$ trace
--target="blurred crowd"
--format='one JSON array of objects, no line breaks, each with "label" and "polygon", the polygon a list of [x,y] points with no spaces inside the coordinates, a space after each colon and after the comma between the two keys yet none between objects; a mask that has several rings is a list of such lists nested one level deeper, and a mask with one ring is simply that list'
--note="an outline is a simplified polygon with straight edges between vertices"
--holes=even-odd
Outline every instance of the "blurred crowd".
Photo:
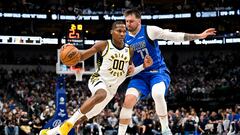
[{"label": "blurred crowd", "polygon": [[[240,19],[237,19],[240,7],[240,0],[166,0],[113,0],[89,1],[87,0],[15,0],[0,0],[0,16],[5,16],[6,14],[1,13],[31,13],[35,14],[40,13],[47,15],[47,19],[27,19],[21,18],[1,17],[2,21],[0,23],[0,35],[29,36],[38,36],[50,38],[58,38],[60,41],[68,35],[70,26],[73,23],[83,25],[83,30],[82,32],[84,39],[101,40],[109,38],[109,32],[107,28],[110,28],[113,18],[109,20],[105,19],[104,15],[114,15],[118,16],[122,15],[125,10],[131,8],[138,8],[143,14],[150,15],[162,15],[172,13],[191,13],[191,19],[187,18],[175,18],[151,20],[143,20],[149,22],[148,25],[156,25],[166,29],[170,29],[174,31],[182,31],[192,33],[200,32],[209,27],[214,27],[218,32],[219,38],[224,37],[239,37]],[[222,15],[219,18],[220,12],[217,13],[217,17],[198,18],[196,12],[199,11],[222,11],[222,10],[226,11],[226,16]],[[66,21],[62,18],[60,22],[50,18],[52,18],[52,14],[71,15],[75,15],[80,21]],[[99,20],[85,20],[81,20],[81,15],[99,15]],[[229,11],[235,11],[233,16]],[[104,28],[107,31],[103,31]],[[12,21],[13,19],[17,21]],[[91,21],[91,23],[87,22]],[[175,21],[168,21],[173,20]]]},{"label": "blurred crowd", "polygon": [[171,66],[172,70],[172,85],[170,86],[169,95],[173,98],[177,98],[181,100],[181,97],[186,97],[189,101],[210,100],[215,97],[222,93],[224,100],[229,95],[225,95],[227,94],[232,95],[230,94],[235,94],[234,91],[240,88],[240,63],[237,61],[240,61],[239,54],[237,53],[222,53],[217,55],[212,53],[207,54],[203,54],[197,57],[194,57],[179,65]]},{"label": "blurred crowd", "polygon": [[[4,50],[0,51],[0,63],[2,64],[11,65],[9,64],[18,65],[50,65],[55,65],[57,60],[57,57],[52,55],[52,52],[48,54],[30,54],[32,53],[27,54],[24,56],[15,56],[13,55],[17,52],[13,52],[10,48],[8,51]],[[28,55],[29,55],[29,57],[25,56]]]},{"label": "blurred crowd", "polygon": [[[225,53],[216,55],[212,53],[209,53],[187,60],[182,63],[171,63],[172,81],[168,94],[167,99],[169,107],[169,121],[172,132],[178,134],[189,134],[193,133],[206,134],[226,134],[230,135],[239,133],[240,115],[239,95],[240,81],[240,63],[239,54],[235,53]],[[47,72],[40,69],[32,70],[19,70],[15,69],[9,70],[0,67],[0,134],[11,135],[36,135],[46,122],[54,115],[55,109],[55,100],[56,80],[57,76],[55,72]],[[103,133],[107,135],[112,135],[116,134],[118,126],[118,117],[124,94],[124,90],[120,91],[106,108],[102,111],[100,115],[92,119],[88,122],[79,124],[75,128],[76,134],[86,135],[99,134]],[[154,102],[147,98],[139,102],[134,109],[132,123],[129,127],[127,132],[132,135],[159,135],[161,130],[159,125],[159,121],[155,113],[154,106]],[[72,115],[76,110],[90,95],[87,85],[87,77],[83,78],[83,82],[75,82],[75,76],[70,76],[66,78],[67,108],[68,114]],[[204,107],[191,105],[195,100],[199,104],[209,102]],[[218,102],[220,98],[223,98],[223,104],[218,104],[212,108],[211,104]],[[226,92],[224,95],[218,94],[224,91]],[[235,90],[235,94],[230,92]],[[171,105],[178,104],[175,106]]]},{"label": "blurred crowd", "polygon": [[86,0],[62,0],[58,1],[52,0],[45,1],[27,0],[2,0],[0,3],[0,10],[7,12],[18,12],[41,13],[46,13],[48,12],[64,14],[75,14],[79,15],[100,14],[121,14],[127,8],[138,8],[144,11],[144,13],[148,14],[168,12],[184,12],[188,11],[189,12],[197,10],[218,10],[235,9],[239,8],[240,0],[210,0],[212,1],[206,0],[183,0],[157,1],[137,0],[111,0],[93,1],[90,3]]},{"label": "blurred crowd", "polygon": [[[240,109],[239,100],[240,96],[239,92],[240,86],[240,60],[239,53],[224,53],[216,55],[212,53],[206,54],[207,53],[192,58],[180,63],[175,60],[180,56],[176,56],[170,65],[172,82],[168,92],[167,98],[169,109],[169,122],[171,129],[174,134],[226,134],[230,135],[240,134]],[[56,80],[57,76],[55,72],[45,71],[41,68],[41,65],[55,65],[56,61],[56,54],[54,57],[50,53],[45,55],[36,54],[32,55],[28,52],[22,57],[14,56],[13,52],[3,50],[0,54],[0,65],[40,65],[36,70],[25,69],[23,70],[0,68],[0,135],[37,135],[43,126],[55,113],[55,100]],[[0,12],[44,13],[74,14],[79,15],[108,14],[116,14],[121,15],[126,8],[136,7],[144,11],[143,14],[156,14],[174,12],[183,12],[221,10],[235,10],[240,8],[240,0],[173,0],[167,1],[149,0],[106,0],[100,1],[74,0],[0,0]],[[75,128],[76,134],[85,135],[101,134],[112,135],[116,134],[118,126],[118,117],[124,95],[124,90],[118,93],[106,108],[102,111],[100,115],[92,119],[88,122],[79,124]],[[134,110],[132,122],[127,131],[129,135],[160,135],[160,123],[154,109],[154,102],[147,98],[138,103]],[[76,82],[74,76],[66,77],[67,107],[68,114],[72,115],[76,110],[90,95],[87,85],[87,77],[81,82]],[[34,29],[42,27],[42,21],[30,21],[22,20],[14,21],[1,21],[0,34],[17,34],[28,35],[38,34],[42,31]],[[239,23],[234,17],[234,21],[224,20],[219,22],[219,31],[235,32],[239,27]],[[58,24],[50,23],[44,23],[47,30],[51,28],[59,28],[60,34],[65,27],[65,23],[54,22]],[[215,21],[204,21],[203,24],[215,26]],[[175,30],[181,29],[176,26]],[[196,29],[200,27],[198,23]],[[99,36],[108,34],[98,34]],[[49,30],[51,35],[53,31]],[[193,20],[192,24],[196,24]],[[187,27],[191,28],[187,23]],[[187,29],[182,25],[183,29]],[[46,36],[46,33],[41,34]],[[58,35],[56,31],[53,32]]]}]

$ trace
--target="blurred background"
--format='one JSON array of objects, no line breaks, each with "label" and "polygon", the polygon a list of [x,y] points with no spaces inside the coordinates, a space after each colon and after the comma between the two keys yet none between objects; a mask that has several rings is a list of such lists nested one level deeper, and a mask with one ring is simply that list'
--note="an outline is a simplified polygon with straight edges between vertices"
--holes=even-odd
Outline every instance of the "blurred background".
[{"label": "blurred background", "polygon": [[[166,97],[169,113],[169,121],[172,132],[178,134],[183,134],[187,132],[199,134],[239,134],[240,126],[240,36],[240,0],[99,0],[0,0],[0,135],[37,135],[40,130],[55,113],[55,101],[56,79],[60,75],[56,74],[57,51],[64,43],[71,43],[80,49],[86,49],[99,40],[105,40],[111,38],[110,31],[112,23],[116,20],[124,20],[122,13],[128,8],[138,8],[142,13],[142,24],[153,25],[174,31],[193,33],[200,33],[207,28],[212,27],[217,29],[217,35],[206,39],[179,43],[168,41],[159,41],[160,47],[170,70],[172,81]],[[98,134],[115,135],[118,128],[118,117],[126,89],[129,80],[126,80],[119,89],[117,94],[108,106],[103,110],[101,114],[88,122],[79,124],[75,128],[75,135],[89,135]],[[129,127],[127,133],[133,135],[160,135],[160,124],[154,109],[154,101],[150,98],[146,98],[138,103],[134,110],[132,123]],[[87,86],[88,75],[83,75],[83,81],[77,82],[73,74],[65,77],[67,100],[67,112],[70,117],[87,97],[91,96]],[[85,62],[85,67],[89,71],[94,70],[93,59]]]}]

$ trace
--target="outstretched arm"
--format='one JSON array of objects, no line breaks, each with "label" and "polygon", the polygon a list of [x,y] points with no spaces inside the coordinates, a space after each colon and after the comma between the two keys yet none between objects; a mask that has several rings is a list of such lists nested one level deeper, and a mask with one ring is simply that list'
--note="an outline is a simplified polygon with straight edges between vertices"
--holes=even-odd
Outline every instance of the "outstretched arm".
[{"label": "outstretched arm", "polygon": [[207,29],[203,32],[199,34],[194,34],[179,32],[171,32],[170,30],[159,28],[161,27],[153,26],[147,26],[147,33],[150,39],[152,40],[161,39],[174,41],[176,42],[189,41],[197,39],[202,39],[207,37],[208,36],[212,35],[216,35],[216,31],[215,28],[211,28]]},{"label": "outstretched arm", "polygon": [[216,35],[216,31],[215,28],[211,28],[207,29],[203,32],[200,34],[191,34],[185,33],[184,37],[184,41],[189,41],[197,39],[203,39],[209,36],[211,36]]}]

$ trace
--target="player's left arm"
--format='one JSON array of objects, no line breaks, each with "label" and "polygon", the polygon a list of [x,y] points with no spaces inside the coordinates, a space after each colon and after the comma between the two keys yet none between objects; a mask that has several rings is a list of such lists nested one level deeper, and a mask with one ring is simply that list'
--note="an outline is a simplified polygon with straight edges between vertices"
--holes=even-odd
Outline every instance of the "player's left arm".
[{"label": "player's left arm", "polygon": [[209,36],[213,36],[216,35],[216,31],[215,28],[209,28],[207,29],[203,32],[199,34],[193,34],[185,33],[184,37],[184,41],[189,41],[199,39],[203,39]]},{"label": "player's left arm", "polygon": [[148,37],[152,40],[157,40],[161,39],[174,41],[176,42],[189,41],[193,40],[207,38],[205,37],[216,35],[216,31],[215,28],[211,28],[207,29],[203,32],[199,34],[193,34],[181,32],[171,32],[171,31],[167,29],[163,29],[159,27],[155,26],[147,26],[147,33]]}]

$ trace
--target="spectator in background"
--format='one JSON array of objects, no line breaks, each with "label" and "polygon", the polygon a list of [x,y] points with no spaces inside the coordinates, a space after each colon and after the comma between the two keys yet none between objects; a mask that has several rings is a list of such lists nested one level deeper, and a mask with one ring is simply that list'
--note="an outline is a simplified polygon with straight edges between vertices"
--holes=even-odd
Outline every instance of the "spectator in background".
[{"label": "spectator in background", "polygon": [[209,124],[212,124],[213,126],[212,134],[213,132],[213,134],[217,134],[218,118],[218,116],[216,112],[214,111],[212,111],[210,116],[209,119]]},{"label": "spectator in background", "polygon": [[173,112],[171,115],[170,120],[171,118],[171,123],[170,123],[172,131],[173,134],[176,135],[181,134],[181,128],[182,128],[181,124],[181,120],[183,119],[181,115],[179,110],[178,109],[175,111],[175,115]]},{"label": "spectator in background", "polygon": [[3,106],[2,97],[0,97],[0,111],[4,110],[3,109]]},{"label": "spectator in background", "polygon": [[193,119],[192,115],[189,115],[187,118],[187,119],[184,124],[184,135],[193,135],[195,131],[196,127],[196,123]]},{"label": "spectator in background", "polygon": [[118,120],[113,112],[110,112],[110,113],[107,119],[109,127],[109,129],[105,132],[108,132],[109,135],[116,134],[117,134],[117,126]]},{"label": "spectator in background", "polygon": [[8,119],[4,128],[5,134],[6,135],[19,135],[19,128],[17,124],[16,119],[13,117],[9,117],[9,121]]},{"label": "spectator in background", "polygon": [[143,117],[143,121],[142,130],[143,135],[153,135],[153,131],[152,133],[153,127],[153,121],[154,120],[150,119],[150,115],[149,112],[145,112]]},{"label": "spectator in background", "polygon": [[208,119],[205,112],[201,112],[199,120],[198,128],[198,132],[201,133],[205,133],[205,128],[208,122]]}]

